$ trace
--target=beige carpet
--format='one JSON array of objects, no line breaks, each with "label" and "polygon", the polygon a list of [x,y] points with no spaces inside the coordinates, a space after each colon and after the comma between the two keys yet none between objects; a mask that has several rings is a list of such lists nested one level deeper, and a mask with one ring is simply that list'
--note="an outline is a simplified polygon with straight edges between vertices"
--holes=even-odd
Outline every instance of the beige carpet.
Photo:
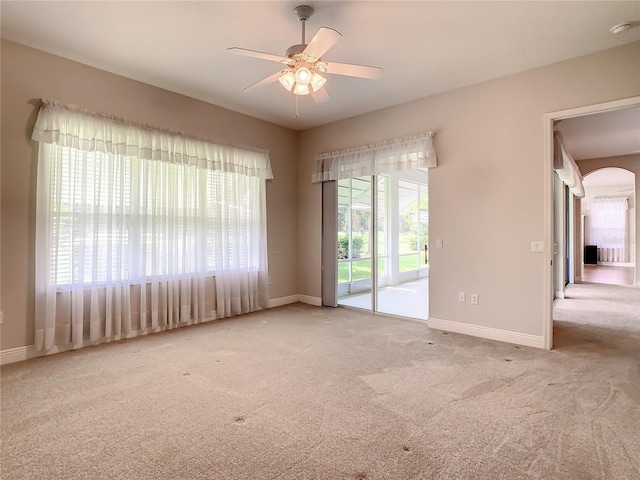
[{"label": "beige carpet", "polygon": [[554,320],[566,321],[618,330],[626,330],[640,333],[640,288],[636,287],[605,284],[585,283],[567,285],[564,299],[557,299],[554,303]]},{"label": "beige carpet", "polygon": [[640,463],[640,381],[639,368],[640,334],[564,322],[557,323],[556,351],[545,351],[428,330],[424,324],[370,315],[355,311],[297,304],[209,324],[6,366],[2,370],[2,479],[416,479],[639,479]]}]

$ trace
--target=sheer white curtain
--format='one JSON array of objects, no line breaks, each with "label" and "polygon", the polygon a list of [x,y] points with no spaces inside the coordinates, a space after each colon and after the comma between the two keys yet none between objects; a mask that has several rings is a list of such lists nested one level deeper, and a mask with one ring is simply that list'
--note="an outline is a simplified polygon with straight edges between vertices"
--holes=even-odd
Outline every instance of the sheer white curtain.
[{"label": "sheer white curtain", "polygon": [[437,163],[433,132],[426,132],[394,139],[364,146],[320,154],[315,157],[316,162],[315,169],[312,175],[312,183],[344,179],[376,174],[436,167]]},{"label": "sheer white curtain", "polygon": [[562,182],[569,187],[570,191],[577,197],[581,198],[585,196],[584,186],[582,180],[582,176],[574,159],[565,146],[563,138],[560,132],[556,131],[554,134],[554,168]]},{"label": "sheer white curtain", "polygon": [[608,249],[612,252],[611,260],[614,261],[624,262],[628,261],[628,201],[626,197],[596,197],[590,202],[588,221],[589,243],[597,246],[599,250]]},{"label": "sheer white curtain", "polygon": [[265,194],[265,180],[272,177],[268,152],[219,145],[86,112],[56,103],[44,101],[31,137],[40,143],[38,164],[36,250],[36,322],[35,347],[40,350],[70,344],[74,346],[158,330],[251,311],[268,306]]}]

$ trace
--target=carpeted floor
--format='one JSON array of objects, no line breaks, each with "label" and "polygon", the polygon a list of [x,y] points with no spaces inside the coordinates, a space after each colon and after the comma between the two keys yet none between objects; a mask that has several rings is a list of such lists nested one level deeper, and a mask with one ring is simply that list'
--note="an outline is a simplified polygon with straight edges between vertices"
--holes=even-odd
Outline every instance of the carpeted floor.
[{"label": "carpeted floor", "polygon": [[227,320],[6,366],[2,370],[2,479],[388,479],[640,479],[640,411],[640,334],[565,321],[556,323],[556,350],[546,351],[429,330],[424,324],[377,316],[346,309],[332,309],[296,304]]},{"label": "carpeted floor", "polygon": [[640,287],[601,284],[583,283],[567,285],[564,299],[557,299],[554,303],[554,320],[565,321],[587,325],[598,326],[611,329],[631,331],[640,333]]}]

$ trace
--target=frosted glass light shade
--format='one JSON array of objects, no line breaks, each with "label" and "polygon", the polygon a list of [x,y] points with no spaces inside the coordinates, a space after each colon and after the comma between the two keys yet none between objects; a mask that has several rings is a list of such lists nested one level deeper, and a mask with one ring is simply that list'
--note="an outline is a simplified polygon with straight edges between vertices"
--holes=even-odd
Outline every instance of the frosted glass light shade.
[{"label": "frosted glass light shade", "polygon": [[326,78],[325,78],[318,74],[314,72],[312,75],[310,84],[313,91],[316,92],[323,87],[326,82]]},{"label": "frosted glass light shade", "polygon": [[283,75],[279,77],[279,81],[286,90],[290,91],[293,89],[295,82],[295,76],[293,72],[289,71]]},{"label": "frosted glass light shade", "polygon": [[295,75],[295,79],[297,84],[302,85],[307,85],[310,83],[312,76],[311,72],[308,68],[304,67],[301,67],[296,70]]},{"label": "frosted glass light shade", "polygon": [[295,89],[294,87],[293,93],[297,95],[307,95],[310,93],[309,86],[307,85],[296,84]]}]

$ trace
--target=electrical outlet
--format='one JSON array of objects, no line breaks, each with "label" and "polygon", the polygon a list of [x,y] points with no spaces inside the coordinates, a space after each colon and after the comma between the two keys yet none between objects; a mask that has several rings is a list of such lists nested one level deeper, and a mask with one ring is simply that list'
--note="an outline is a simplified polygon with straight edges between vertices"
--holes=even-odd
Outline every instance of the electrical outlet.
[{"label": "electrical outlet", "polygon": [[471,297],[471,304],[476,305],[480,304],[479,303],[479,295],[477,294],[472,294]]},{"label": "electrical outlet", "polygon": [[3,325],[3,312],[0,311],[0,325]]},{"label": "electrical outlet", "polygon": [[465,302],[466,300],[466,296],[465,292],[459,292],[458,295],[458,301],[461,302]]}]

